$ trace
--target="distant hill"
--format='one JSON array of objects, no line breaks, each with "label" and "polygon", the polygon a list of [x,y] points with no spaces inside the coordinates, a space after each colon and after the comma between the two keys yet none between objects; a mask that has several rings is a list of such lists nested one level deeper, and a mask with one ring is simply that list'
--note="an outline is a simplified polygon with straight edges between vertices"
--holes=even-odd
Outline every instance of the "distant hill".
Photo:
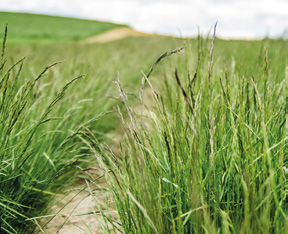
[{"label": "distant hill", "polygon": [[7,22],[8,26],[8,44],[33,44],[74,41],[81,40],[107,31],[119,27],[128,27],[125,25],[111,23],[92,20],[88,20],[64,17],[53,16],[33,14],[24,13],[20,13],[0,12],[0,40],[2,40],[4,33],[4,29]]}]

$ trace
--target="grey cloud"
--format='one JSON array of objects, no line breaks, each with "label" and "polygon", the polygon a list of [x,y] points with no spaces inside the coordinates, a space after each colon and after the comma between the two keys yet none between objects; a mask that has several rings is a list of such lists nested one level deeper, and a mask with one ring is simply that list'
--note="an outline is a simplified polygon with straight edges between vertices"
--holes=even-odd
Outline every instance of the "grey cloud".
[{"label": "grey cloud", "polygon": [[273,18],[278,20],[285,21],[287,22],[287,26],[288,26],[288,14],[266,14],[260,13],[255,15],[255,20],[264,20],[269,18]]}]

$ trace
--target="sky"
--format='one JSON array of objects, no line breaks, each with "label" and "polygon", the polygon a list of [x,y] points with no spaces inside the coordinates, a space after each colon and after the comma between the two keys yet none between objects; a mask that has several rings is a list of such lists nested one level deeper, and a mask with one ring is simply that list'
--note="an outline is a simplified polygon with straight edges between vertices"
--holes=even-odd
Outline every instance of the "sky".
[{"label": "sky", "polygon": [[146,32],[172,35],[179,36],[196,36],[199,28],[201,33],[205,34],[209,32],[218,20],[217,31],[216,36],[223,38],[259,39],[267,36],[276,37],[284,36],[288,39],[288,0],[0,0],[0,11],[6,11],[36,13],[99,20],[127,24],[137,30]]}]

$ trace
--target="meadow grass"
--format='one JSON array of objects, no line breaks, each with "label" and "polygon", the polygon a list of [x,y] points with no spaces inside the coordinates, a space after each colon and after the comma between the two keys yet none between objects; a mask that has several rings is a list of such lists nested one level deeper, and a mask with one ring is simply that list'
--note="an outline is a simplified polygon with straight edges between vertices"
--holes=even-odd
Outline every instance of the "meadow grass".
[{"label": "meadow grass", "polygon": [[[31,231],[38,225],[40,231],[47,223],[41,224],[41,217],[45,216],[59,193],[72,185],[80,171],[76,166],[86,167],[99,164],[105,173],[119,219],[99,207],[96,215],[102,214],[106,222],[102,226],[104,232],[114,231],[141,233],[233,232],[281,232],[287,222],[287,177],[283,169],[285,161],[287,142],[285,123],[286,108],[285,103],[285,68],[287,64],[287,40],[241,41],[224,41],[216,38],[213,53],[211,57],[211,39],[198,36],[198,41],[194,39],[185,40],[166,38],[129,38],[104,44],[87,45],[75,43],[60,43],[45,45],[17,45],[3,46],[0,66],[1,128],[1,172],[1,190],[0,202],[1,232],[16,233]],[[150,67],[161,53],[160,59],[150,74]],[[172,48],[185,47],[178,53],[170,53]],[[121,149],[121,155],[114,153],[111,149]],[[167,54],[162,52],[171,49]]]},{"label": "meadow grass", "polygon": [[[103,226],[103,232],[121,231],[127,233],[285,233],[288,223],[287,210],[287,174],[283,168],[287,159],[287,135],[285,126],[287,110],[285,88],[287,81],[287,41],[237,42],[212,41],[199,36],[197,50],[187,41],[184,54],[178,55],[178,62],[173,64],[164,74],[159,90],[155,89],[152,81],[144,74],[141,91],[139,96],[141,108],[133,108],[120,82],[116,82],[122,101],[126,107],[125,113],[129,116],[128,120],[123,117],[123,111],[118,111],[119,119],[125,131],[125,139],[120,143],[121,155],[112,152],[94,139],[90,144],[95,147],[95,154],[106,175],[115,208],[118,214],[118,219],[113,219],[106,210],[99,208],[102,215],[111,226]],[[143,102],[143,92],[150,88],[154,98],[154,108],[148,107]],[[162,60],[169,52],[158,58]],[[236,52],[235,57],[229,49]],[[144,89],[145,82],[148,87]]]}]

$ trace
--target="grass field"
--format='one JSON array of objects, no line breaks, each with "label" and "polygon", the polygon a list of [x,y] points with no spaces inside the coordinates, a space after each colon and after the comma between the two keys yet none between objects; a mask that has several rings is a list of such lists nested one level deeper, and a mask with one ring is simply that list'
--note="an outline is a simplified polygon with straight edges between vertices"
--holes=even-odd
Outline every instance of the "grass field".
[{"label": "grass field", "polygon": [[[1,28],[8,24],[9,30],[9,39],[6,44],[43,44],[59,42],[65,42],[76,41],[105,32],[105,31],[113,29],[117,27],[122,27],[126,25],[123,25],[110,23],[91,20],[86,20],[53,16],[43,15],[30,14],[26,13],[20,13],[0,12],[0,18]],[[0,37],[3,38],[4,29],[0,33]]]},{"label": "grass field", "polygon": [[[7,41],[13,40],[2,48],[0,64],[0,135],[0,212],[1,232],[18,233],[39,230],[45,232],[45,224],[40,217],[50,214],[49,210],[59,195],[74,186],[75,180],[83,177],[83,171],[78,169],[94,166],[101,168],[108,183],[108,190],[113,199],[106,207],[100,206],[94,214],[96,223],[100,214],[104,219],[103,232],[152,233],[282,233],[288,228],[287,213],[287,174],[284,169],[287,158],[287,106],[288,40],[230,41],[201,37],[195,39],[151,38],[129,38],[102,44],[80,44],[74,41],[91,35],[81,33],[73,35],[67,32],[63,38],[55,29],[55,43],[46,43],[45,37],[35,43],[22,42],[18,34],[13,34],[16,30],[9,24]],[[162,53],[184,47],[180,52]],[[151,73],[149,71],[154,62],[155,67]],[[90,183],[97,184],[97,179]],[[115,219],[114,210],[118,213]]]}]

